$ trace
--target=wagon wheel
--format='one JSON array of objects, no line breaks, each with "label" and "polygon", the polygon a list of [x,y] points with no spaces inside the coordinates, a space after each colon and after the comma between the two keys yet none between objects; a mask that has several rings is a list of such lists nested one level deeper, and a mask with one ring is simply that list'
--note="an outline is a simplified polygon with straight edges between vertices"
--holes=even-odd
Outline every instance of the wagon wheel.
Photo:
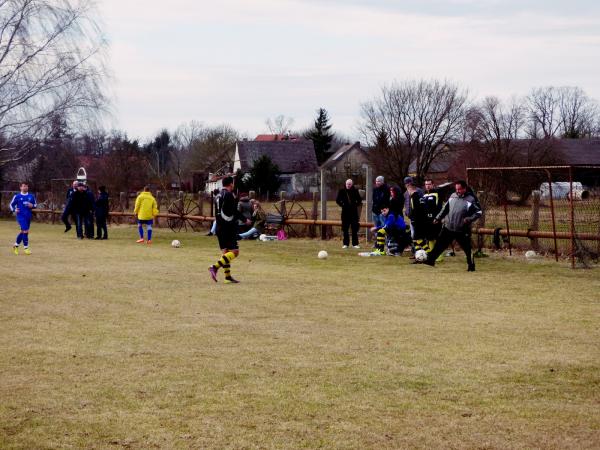
[{"label": "wagon wheel", "polygon": [[[283,202],[279,201],[273,205],[278,214],[282,215],[285,220],[290,219],[308,219],[308,214],[302,205],[295,201],[287,201]],[[307,225],[301,224],[284,224],[283,228],[288,236],[300,237],[307,235]]]},{"label": "wagon wheel", "polygon": [[176,215],[179,217],[170,217],[167,219],[168,225],[174,232],[187,231],[189,229],[192,231],[198,231],[202,225],[198,222],[188,218],[186,216],[200,215],[201,211],[198,203],[190,199],[177,199],[168,207],[168,213]]}]

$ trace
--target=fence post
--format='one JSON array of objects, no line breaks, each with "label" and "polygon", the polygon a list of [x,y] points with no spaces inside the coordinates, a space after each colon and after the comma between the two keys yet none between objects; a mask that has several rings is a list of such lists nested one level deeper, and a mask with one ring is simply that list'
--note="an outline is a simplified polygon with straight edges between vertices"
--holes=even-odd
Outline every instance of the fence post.
[{"label": "fence post", "polygon": [[[370,223],[371,219],[370,215],[372,210],[373,188],[373,171],[370,165],[363,165],[366,171],[365,182],[365,191],[366,189],[365,198],[366,202],[365,215],[365,221]],[[367,242],[371,242],[371,236],[370,229],[368,226],[366,229],[366,236]]]},{"label": "fence post", "polygon": [[282,217],[285,218],[287,214],[286,207],[286,202],[285,198],[286,194],[286,191],[281,191],[280,194],[280,199],[281,209],[280,207]]},{"label": "fence post", "polygon": [[[313,220],[317,220],[318,218],[318,213],[319,195],[317,192],[313,192],[312,195],[313,196],[312,203],[311,219]],[[316,226],[312,224],[309,228],[309,235],[312,239],[316,237]]]},{"label": "fence post", "polygon": [[120,207],[124,212],[126,209],[126,196],[125,192],[120,192],[119,195],[119,203]]},{"label": "fence post", "polygon": [[[327,220],[327,186],[326,179],[325,170],[321,169],[321,190],[320,194],[321,200],[321,220]],[[321,239],[326,241],[327,237],[327,225],[321,225]]]},{"label": "fence post", "polygon": [[[535,189],[532,193],[532,207],[529,226],[529,230],[534,231],[539,231],[539,213],[540,207],[541,191]],[[531,247],[535,252],[539,251],[539,238],[530,238]]]}]

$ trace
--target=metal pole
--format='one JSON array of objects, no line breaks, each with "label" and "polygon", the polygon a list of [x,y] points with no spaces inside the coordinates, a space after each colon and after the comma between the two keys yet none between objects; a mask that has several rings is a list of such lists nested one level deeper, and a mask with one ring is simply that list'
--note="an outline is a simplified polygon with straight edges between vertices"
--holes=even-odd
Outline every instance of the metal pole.
[{"label": "metal pole", "polygon": [[510,236],[510,227],[508,217],[507,206],[507,202],[505,198],[504,204],[504,208],[505,220],[507,232],[507,237],[509,249],[509,255],[512,256],[512,250]]},{"label": "metal pole", "polygon": [[575,233],[574,210],[573,187],[573,176],[572,165],[569,168],[569,187],[570,185],[569,194],[570,220],[571,232],[570,248],[571,260],[571,266],[573,270],[575,267]]},{"label": "metal pole", "polygon": [[555,259],[558,263],[558,250],[556,232],[556,227],[555,214],[553,197],[552,184],[552,180],[551,176],[550,171],[546,169],[547,177],[548,175],[549,190],[551,210],[552,226],[553,234],[555,254]]}]

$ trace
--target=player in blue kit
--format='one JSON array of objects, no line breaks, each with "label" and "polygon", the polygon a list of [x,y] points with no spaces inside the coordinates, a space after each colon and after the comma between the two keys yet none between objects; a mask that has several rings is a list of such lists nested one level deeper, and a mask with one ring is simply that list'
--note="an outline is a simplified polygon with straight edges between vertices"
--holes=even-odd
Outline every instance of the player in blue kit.
[{"label": "player in blue kit", "polygon": [[33,194],[28,193],[28,184],[24,182],[20,186],[20,192],[14,196],[10,204],[11,211],[16,214],[16,218],[20,228],[20,232],[17,236],[13,249],[15,255],[18,255],[20,242],[23,242],[24,250],[27,255],[31,254],[29,247],[29,240],[28,236],[29,232],[32,215],[32,209],[37,207],[36,199]]}]

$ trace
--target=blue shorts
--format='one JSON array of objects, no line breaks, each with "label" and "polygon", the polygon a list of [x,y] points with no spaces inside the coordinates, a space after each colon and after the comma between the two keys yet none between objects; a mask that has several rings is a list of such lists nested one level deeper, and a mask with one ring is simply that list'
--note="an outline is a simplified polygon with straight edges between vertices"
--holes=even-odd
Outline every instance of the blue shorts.
[{"label": "blue shorts", "polygon": [[22,216],[18,215],[17,217],[17,221],[22,231],[26,231],[29,230],[31,221],[31,216]]},{"label": "blue shorts", "polygon": [[144,224],[149,225],[153,225],[153,219],[145,220],[139,220],[138,218],[138,224],[142,225]]}]

